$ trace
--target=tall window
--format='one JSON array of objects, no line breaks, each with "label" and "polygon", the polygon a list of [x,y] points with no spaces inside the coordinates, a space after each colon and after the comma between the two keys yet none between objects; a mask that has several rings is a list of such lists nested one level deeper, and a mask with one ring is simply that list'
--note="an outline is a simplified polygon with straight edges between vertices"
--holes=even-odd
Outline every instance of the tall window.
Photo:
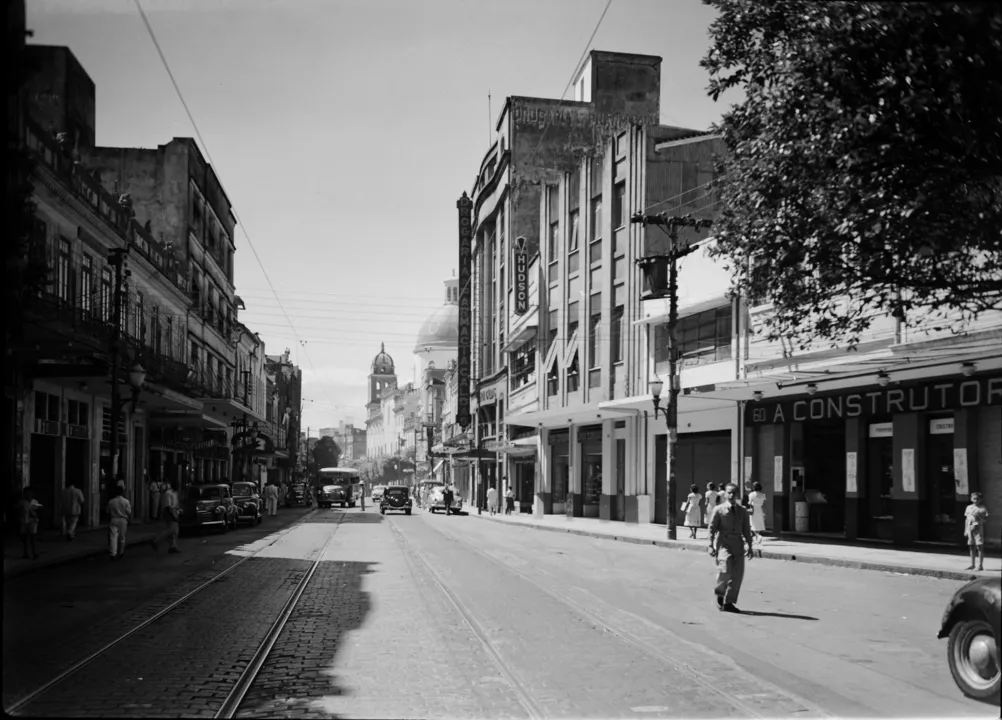
[{"label": "tall window", "polygon": [[80,284],[81,302],[81,308],[86,315],[94,315],[94,274],[93,259],[89,254],[84,254],[82,259],[81,268],[81,280]]},{"label": "tall window", "polygon": [[576,210],[569,215],[568,240],[568,256],[569,258],[568,271],[571,272],[578,270],[580,260],[579,245],[579,212]]},{"label": "tall window", "polygon": [[589,368],[595,368],[600,365],[599,350],[599,329],[601,321],[601,293],[591,295],[590,302],[590,309],[588,335],[588,353],[587,360]]},{"label": "tall window", "polygon": [[591,200],[591,213],[590,232],[589,261],[593,263],[601,261],[602,226],[602,197],[599,196]]},{"label": "tall window", "polygon": [[579,327],[579,323],[580,301],[574,301],[567,304],[567,320],[568,324],[567,337],[568,342],[570,342]]},{"label": "tall window", "polygon": [[146,330],[145,305],[145,299],[142,292],[137,291],[136,296],[135,338],[143,344],[146,344]]},{"label": "tall window", "polygon": [[113,300],[113,293],[112,289],[113,281],[113,271],[108,267],[103,267],[101,274],[100,303],[101,305],[100,311],[102,319],[106,322],[111,322],[113,310],[112,306]]},{"label": "tall window", "polygon": [[559,368],[555,359],[547,375],[547,395],[551,397],[557,395],[559,391]]},{"label": "tall window", "polygon": [[614,188],[612,218],[614,228],[624,227],[628,221],[626,214],[627,209],[626,198],[626,186],[625,181],[617,182]]},{"label": "tall window", "polygon": [[621,305],[615,307],[612,313],[610,332],[610,338],[612,354],[612,363],[622,362],[624,355],[623,318],[624,318],[624,307]]},{"label": "tall window", "polygon": [[559,278],[559,266],[558,262],[559,242],[559,221],[550,224],[548,242],[548,280],[551,284],[557,282]]},{"label": "tall window", "polygon": [[162,342],[159,307],[155,305],[151,307],[151,346],[157,355],[162,354]]},{"label": "tall window", "polygon": [[60,237],[58,248],[57,271],[57,296],[61,303],[69,304],[72,300],[71,277],[71,245],[69,241]]},{"label": "tall window", "polygon": [[568,392],[574,392],[579,389],[580,383],[578,353],[575,353],[571,363],[568,368],[567,375],[567,388]]},{"label": "tall window", "polygon": [[176,358],[174,346],[173,317],[167,315],[165,330],[165,337],[166,353],[169,358]]},{"label": "tall window", "polygon": [[550,348],[558,336],[559,334],[558,313],[555,309],[549,312],[548,321],[548,331],[547,344],[544,353],[544,357],[548,353]]},{"label": "tall window", "polygon": [[[731,327],[732,315],[730,305],[688,316],[680,319],[676,328],[680,356],[687,365],[722,361],[731,359]],[[655,328],[655,362],[663,362],[670,359],[667,325],[660,325]]]}]

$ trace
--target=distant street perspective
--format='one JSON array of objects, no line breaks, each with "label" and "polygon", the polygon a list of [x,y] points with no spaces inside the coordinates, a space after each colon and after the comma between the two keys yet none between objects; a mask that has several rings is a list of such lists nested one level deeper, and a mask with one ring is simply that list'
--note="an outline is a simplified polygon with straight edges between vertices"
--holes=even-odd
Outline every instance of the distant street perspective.
[{"label": "distant street perspective", "polygon": [[[18,716],[153,717],[784,717],[794,716],[991,717],[996,710],[962,697],[944,666],[944,642],[935,638],[943,608],[959,585],[955,580],[765,559],[750,561],[740,615],[719,613],[712,598],[713,561],[705,554],[550,532],[476,516],[331,509],[290,512],[279,527],[265,526],[215,538],[183,540],[184,557],[159,556],[146,546],[131,548],[120,566],[94,558],[5,582],[4,705]],[[66,618],[53,624],[38,624],[37,617]]]},{"label": "distant street perspective", "polygon": [[8,0],[6,7],[7,108],[4,315],[3,709],[9,717],[178,718],[999,718],[1002,693],[1002,3],[764,0],[365,0]]}]

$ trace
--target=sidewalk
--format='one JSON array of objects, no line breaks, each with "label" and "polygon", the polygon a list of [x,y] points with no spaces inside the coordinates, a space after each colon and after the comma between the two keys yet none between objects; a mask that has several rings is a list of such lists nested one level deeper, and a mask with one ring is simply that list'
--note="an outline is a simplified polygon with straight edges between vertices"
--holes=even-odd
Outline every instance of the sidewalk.
[{"label": "sidewalk", "polygon": [[[15,535],[4,538],[3,578],[7,579],[45,568],[64,564],[88,557],[110,554],[107,526],[96,528],[78,528],[74,541],[68,541],[57,531],[47,531],[36,536],[36,546],[39,556],[37,560],[23,559],[23,548],[20,537]],[[159,523],[150,522],[130,524],[126,537],[126,548],[147,543],[163,528]]]},{"label": "sidewalk", "polygon": [[[1002,574],[1002,561],[997,557],[985,557],[985,572],[963,570],[969,563],[969,556],[958,553],[928,552],[886,548],[875,548],[838,544],[827,544],[767,538],[755,547],[758,557],[906,574],[928,576],[945,579],[966,580]],[[501,515],[479,514],[471,507],[470,516],[499,523],[638,544],[650,544],[671,549],[706,553],[708,545],[708,530],[699,528],[696,540],[688,539],[688,528],[678,527],[678,540],[666,540],[667,526],[605,521],[593,518],[568,518],[564,515],[549,515],[539,518],[525,514]]]}]

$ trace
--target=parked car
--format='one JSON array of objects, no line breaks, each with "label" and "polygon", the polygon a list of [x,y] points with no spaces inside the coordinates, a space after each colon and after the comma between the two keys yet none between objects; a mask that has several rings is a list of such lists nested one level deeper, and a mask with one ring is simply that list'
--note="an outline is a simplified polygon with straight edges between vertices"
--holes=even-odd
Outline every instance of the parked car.
[{"label": "parked car", "polygon": [[263,502],[255,483],[242,481],[232,483],[232,494],[238,510],[237,517],[238,522],[247,522],[253,525],[262,522],[263,512]]},{"label": "parked car", "polygon": [[383,496],[387,486],[383,485],[377,485],[372,489],[371,496],[372,501],[376,503],[380,502]]},{"label": "parked car", "polygon": [[975,580],[958,589],[947,606],[943,618],[938,638],[948,637],[947,656],[951,673],[959,689],[969,697],[993,704],[997,708],[1000,701],[1000,684],[1002,677],[1000,670],[1000,648],[1002,641],[1002,577],[994,576]]},{"label": "parked car", "polygon": [[410,491],[408,487],[391,485],[385,487],[385,492],[381,494],[380,505],[380,513],[385,515],[389,511],[401,511],[408,515],[412,515],[413,501],[410,495]]},{"label": "parked car", "polygon": [[299,483],[292,483],[289,487],[285,499],[285,503],[286,507],[290,507],[295,504],[307,507],[312,507],[313,501],[313,497],[307,484],[301,482]]},{"label": "parked car", "polygon": [[238,511],[228,484],[200,484],[188,486],[181,504],[179,522],[181,527],[190,528],[217,527],[224,531],[236,527]]},{"label": "parked car", "polygon": [[442,484],[432,486],[429,496],[429,508],[432,513],[440,510],[444,511],[448,514],[455,514],[461,512],[463,502],[460,494],[455,490],[452,503],[450,507],[446,509],[444,494],[445,486]]}]

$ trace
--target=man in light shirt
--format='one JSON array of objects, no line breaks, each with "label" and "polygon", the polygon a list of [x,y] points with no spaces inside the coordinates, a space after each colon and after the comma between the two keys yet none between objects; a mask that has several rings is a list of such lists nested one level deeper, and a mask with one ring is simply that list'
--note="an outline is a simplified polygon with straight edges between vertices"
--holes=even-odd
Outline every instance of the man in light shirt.
[{"label": "man in light shirt", "polygon": [[277,510],[279,498],[279,492],[277,487],[274,483],[270,483],[265,487],[264,494],[267,513],[269,516],[273,516],[277,515]]},{"label": "man in light shirt", "polygon": [[67,481],[67,484],[63,491],[62,498],[62,532],[67,541],[72,541],[75,537],[75,533],[84,502],[84,496],[81,490],[76,487],[72,479]]},{"label": "man in light shirt", "polygon": [[162,509],[160,514],[166,527],[150,542],[154,550],[158,551],[158,544],[169,538],[170,542],[168,553],[180,553],[177,543],[179,532],[179,516],[181,511],[176,490],[176,482],[172,482],[161,498]]},{"label": "man in light shirt", "polygon": [[132,515],[132,505],[124,495],[124,489],[117,485],[114,489],[114,497],[107,503],[107,511],[110,518],[109,527],[109,542],[110,556],[113,560],[124,556],[125,543],[128,525]]}]

